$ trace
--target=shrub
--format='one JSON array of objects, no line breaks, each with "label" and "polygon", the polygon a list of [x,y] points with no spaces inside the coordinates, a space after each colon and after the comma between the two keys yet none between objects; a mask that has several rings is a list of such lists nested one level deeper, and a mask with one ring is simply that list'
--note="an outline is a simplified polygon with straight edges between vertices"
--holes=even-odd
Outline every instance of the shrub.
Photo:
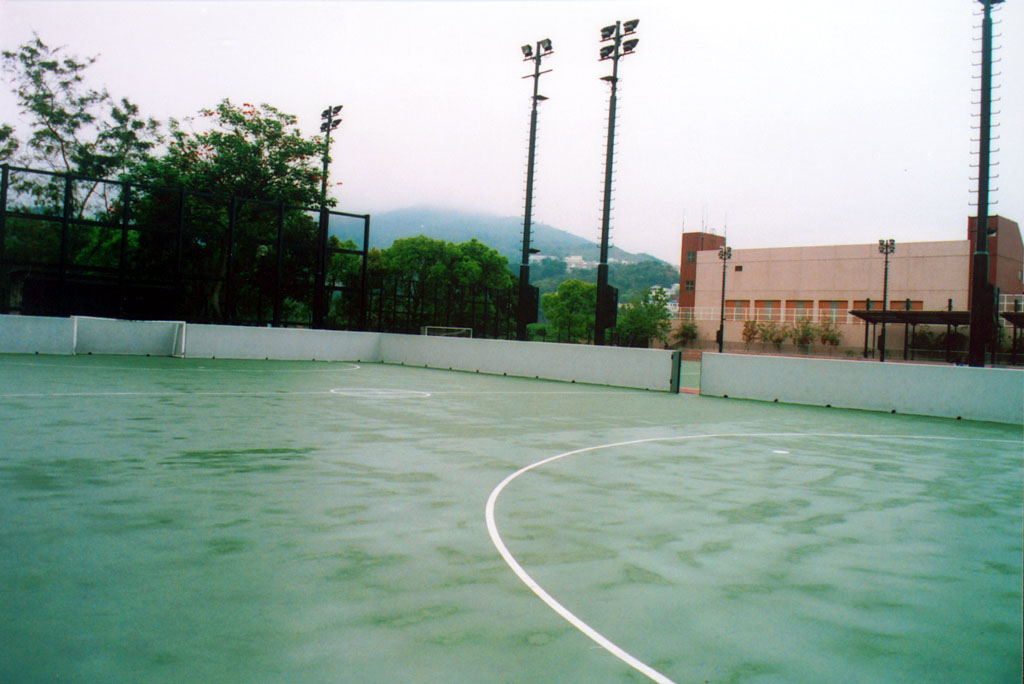
[{"label": "shrub", "polygon": [[804,351],[808,351],[815,340],[818,337],[819,331],[809,320],[803,319],[792,326],[788,331],[788,335],[797,347]]},{"label": "shrub", "polygon": [[742,338],[745,344],[745,348],[749,350],[750,344],[758,340],[760,333],[759,324],[753,320],[748,320],[744,322],[742,334]]},{"label": "shrub", "polygon": [[774,321],[768,321],[759,324],[758,328],[759,332],[759,337],[762,343],[762,348],[769,344],[775,347],[775,351],[781,351],[782,346],[789,335],[789,331],[786,326],[782,326]]}]

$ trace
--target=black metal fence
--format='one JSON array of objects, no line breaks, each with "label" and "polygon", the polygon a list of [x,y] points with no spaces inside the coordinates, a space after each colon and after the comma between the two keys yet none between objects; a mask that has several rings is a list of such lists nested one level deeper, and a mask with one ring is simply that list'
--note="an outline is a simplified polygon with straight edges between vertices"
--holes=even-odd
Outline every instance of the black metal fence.
[{"label": "black metal fence", "polygon": [[510,337],[508,310],[514,322],[514,293],[506,290],[470,292],[425,290],[414,283],[367,277],[370,216],[171,188],[155,187],[3,165],[0,183],[0,313],[59,316],[90,315],[132,319],[184,320],[188,322],[307,327],[415,333],[424,325],[472,327],[476,336]]}]

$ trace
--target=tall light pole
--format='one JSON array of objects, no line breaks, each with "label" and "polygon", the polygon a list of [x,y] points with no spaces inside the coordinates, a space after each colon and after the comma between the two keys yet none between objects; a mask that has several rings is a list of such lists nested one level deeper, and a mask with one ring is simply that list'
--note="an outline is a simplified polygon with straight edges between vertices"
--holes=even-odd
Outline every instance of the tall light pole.
[{"label": "tall light pole", "polygon": [[972,270],[968,365],[974,367],[984,367],[985,346],[991,339],[994,327],[994,296],[989,280],[988,225],[990,165],[992,83],[992,24],[991,13],[993,5],[1000,4],[1004,0],[979,0],[983,6],[980,103],[977,214]]},{"label": "tall light pole", "polygon": [[541,70],[541,61],[544,56],[550,55],[553,51],[550,38],[536,42],[536,48],[528,44],[521,47],[525,61],[534,61],[534,73],[522,78],[534,78],[531,112],[524,220],[523,229],[522,256],[520,267],[519,298],[519,307],[517,319],[517,340],[524,341],[528,339],[527,325],[537,321],[538,291],[529,285],[529,258],[534,251],[530,247],[537,120],[538,104],[548,98],[538,93],[540,75],[552,70]]},{"label": "tall light pole", "polygon": [[326,310],[326,298],[325,294],[327,257],[328,225],[327,199],[326,194],[329,158],[330,134],[341,122],[340,118],[335,118],[340,112],[343,105],[327,107],[321,114],[322,122],[320,130],[325,134],[323,156],[323,166],[321,182],[320,217],[318,233],[316,267],[314,277],[313,328],[322,328]]},{"label": "tall light pole", "polygon": [[633,53],[639,40],[635,38],[623,41],[624,37],[635,33],[639,20],[635,19],[623,23],[618,21],[614,24],[602,28],[600,42],[604,43],[611,42],[600,49],[599,61],[612,60],[613,66],[612,74],[601,78],[611,84],[610,92],[602,223],[600,253],[597,278],[597,299],[595,317],[594,345],[605,345],[605,330],[615,324],[617,300],[617,292],[608,286],[608,257],[614,148],[615,121],[617,100],[618,64],[620,58]]},{"label": "tall light pole", "polygon": [[884,362],[886,357],[886,319],[888,288],[889,260],[889,256],[895,251],[895,239],[880,239],[878,245],[879,252],[884,254],[885,259],[883,289],[882,318],[882,328],[879,342],[880,362]]},{"label": "tall light pole", "polygon": [[724,343],[724,321],[727,261],[731,259],[732,253],[731,247],[723,246],[719,248],[718,257],[723,262],[722,273],[721,303],[720,316],[720,326],[718,332],[718,349],[719,353],[723,353]]}]

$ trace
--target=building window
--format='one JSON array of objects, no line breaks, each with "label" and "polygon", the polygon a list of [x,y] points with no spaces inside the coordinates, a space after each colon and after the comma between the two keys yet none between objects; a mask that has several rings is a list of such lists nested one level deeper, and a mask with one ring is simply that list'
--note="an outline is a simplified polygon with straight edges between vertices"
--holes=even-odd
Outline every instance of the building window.
[{"label": "building window", "polygon": [[735,265],[734,267],[734,271],[737,272],[742,272],[743,270],[743,266],[741,265]]},{"label": "building window", "polygon": [[821,322],[834,324],[846,322],[847,308],[847,301],[843,300],[823,300],[818,302],[819,316]]},{"label": "building window", "polygon": [[745,311],[749,304],[749,300],[726,300],[725,305],[725,316],[727,320],[746,320]]},{"label": "building window", "polygon": [[786,320],[789,322],[798,322],[810,319],[813,306],[813,300],[787,300],[786,305]]},{"label": "building window", "polygon": [[689,263],[695,263],[697,259],[697,251],[686,251],[686,261]]},{"label": "building window", "polygon": [[760,321],[765,321],[778,320],[781,300],[755,300],[756,319]]},{"label": "building window", "polygon": [[695,281],[691,280],[687,280],[686,282],[685,280],[685,288],[684,286],[685,291],[691,291],[691,292],[695,290]]}]

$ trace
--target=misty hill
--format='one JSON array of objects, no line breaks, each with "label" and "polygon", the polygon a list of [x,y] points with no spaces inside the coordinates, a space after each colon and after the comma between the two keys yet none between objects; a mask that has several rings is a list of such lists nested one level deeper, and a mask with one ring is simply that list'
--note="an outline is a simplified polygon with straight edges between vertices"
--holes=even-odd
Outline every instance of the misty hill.
[{"label": "misty hill", "polygon": [[[522,251],[522,219],[518,217],[506,217],[490,214],[465,212],[439,208],[415,207],[373,214],[371,218],[370,247],[387,248],[397,239],[422,235],[455,243],[460,243],[475,238],[507,256],[511,267],[521,262]],[[531,247],[541,250],[542,255],[562,258],[577,255],[588,261],[599,260],[600,248],[598,244],[545,224],[534,223],[531,228]],[[612,246],[609,250],[609,259],[625,262],[662,261],[648,254],[633,254]],[[351,237],[336,218],[332,216],[331,233],[342,238]]]}]

